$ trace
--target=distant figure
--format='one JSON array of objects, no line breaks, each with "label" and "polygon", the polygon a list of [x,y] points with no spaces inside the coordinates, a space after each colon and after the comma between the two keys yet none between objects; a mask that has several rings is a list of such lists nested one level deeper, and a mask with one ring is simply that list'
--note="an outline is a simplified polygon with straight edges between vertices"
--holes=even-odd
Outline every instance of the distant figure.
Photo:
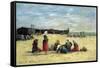
[{"label": "distant figure", "polygon": [[72,50],[73,51],[79,51],[79,46],[73,39],[73,43],[74,47]]},{"label": "distant figure", "polygon": [[58,40],[57,40],[54,45],[54,46],[53,50],[56,51],[57,50],[57,46],[60,45],[60,41]]},{"label": "distant figure", "polygon": [[70,51],[71,51],[71,48],[72,44],[68,39],[67,41],[64,45],[67,50]]},{"label": "distant figure", "polygon": [[43,38],[44,36],[43,45],[43,52],[44,50],[46,55],[47,54],[48,48],[48,38],[46,34],[44,34]]},{"label": "distant figure", "polygon": [[38,39],[35,39],[32,44],[32,53],[37,52],[35,51],[40,51],[42,50],[38,48]]}]

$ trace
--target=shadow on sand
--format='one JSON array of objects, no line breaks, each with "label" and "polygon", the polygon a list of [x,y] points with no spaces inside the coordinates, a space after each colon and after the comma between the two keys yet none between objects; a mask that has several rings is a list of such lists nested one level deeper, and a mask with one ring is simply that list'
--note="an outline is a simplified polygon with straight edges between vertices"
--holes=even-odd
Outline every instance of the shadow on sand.
[{"label": "shadow on sand", "polygon": [[36,56],[43,55],[47,55],[51,53],[46,54],[43,52],[36,52],[32,53],[32,51],[27,51],[26,54],[26,56]]},{"label": "shadow on sand", "polygon": [[45,55],[56,54],[67,54],[65,55],[75,53],[77,53],[81,51],[74,52],[62,53],[57,53],[54,51],[48,51],[48,53],[46,54],[42,51],[43,52],[36,52],[32,53],[32,51],[27,51],[25,55],[28,56],[34,56]]}]

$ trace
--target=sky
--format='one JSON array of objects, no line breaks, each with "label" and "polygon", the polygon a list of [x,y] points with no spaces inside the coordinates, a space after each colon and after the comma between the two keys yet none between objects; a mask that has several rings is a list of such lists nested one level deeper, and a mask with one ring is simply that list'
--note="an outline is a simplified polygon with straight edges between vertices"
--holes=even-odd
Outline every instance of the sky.
[{"label": "sky", "polygon": [[74,32],[79,31],[92,32],[96,32],[96,8],[94,7],[86,7],[72,6],[68,6],[56,5],[52,5],[36,4],[21,3],[17,3],[16,6],[16,28],[25,27],[31,27],[31,25],[35,25],[32,27],[40,29],[52,29],[65,30],[69,28],[70,30],[70,31]]}]

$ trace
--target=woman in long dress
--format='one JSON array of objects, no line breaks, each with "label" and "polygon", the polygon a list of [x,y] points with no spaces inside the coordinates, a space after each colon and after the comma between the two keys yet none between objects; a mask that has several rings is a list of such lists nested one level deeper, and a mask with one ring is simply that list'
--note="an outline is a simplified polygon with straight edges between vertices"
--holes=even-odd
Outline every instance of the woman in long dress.
[{"label": "woman in long dress", "polygon": [[47,54],[48,48],[48,38],[46,34],[44,35],[43,46],[43,50],[45,53],[46,54]]}]

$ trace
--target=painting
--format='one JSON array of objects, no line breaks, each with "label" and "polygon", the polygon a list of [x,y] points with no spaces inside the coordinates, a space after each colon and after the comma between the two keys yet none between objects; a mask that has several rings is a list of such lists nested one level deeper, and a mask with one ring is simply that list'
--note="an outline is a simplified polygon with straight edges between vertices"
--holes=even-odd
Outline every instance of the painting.
[{"label": "painting", "polygon": [[17,2],[16,5],[16,36],[16,65],[39,65],[52,64],[67,63],[82,62],[86,62],[97,61],[97,6],[93,6],[77,5],[58,4],[41,3],[37,3]]}]

